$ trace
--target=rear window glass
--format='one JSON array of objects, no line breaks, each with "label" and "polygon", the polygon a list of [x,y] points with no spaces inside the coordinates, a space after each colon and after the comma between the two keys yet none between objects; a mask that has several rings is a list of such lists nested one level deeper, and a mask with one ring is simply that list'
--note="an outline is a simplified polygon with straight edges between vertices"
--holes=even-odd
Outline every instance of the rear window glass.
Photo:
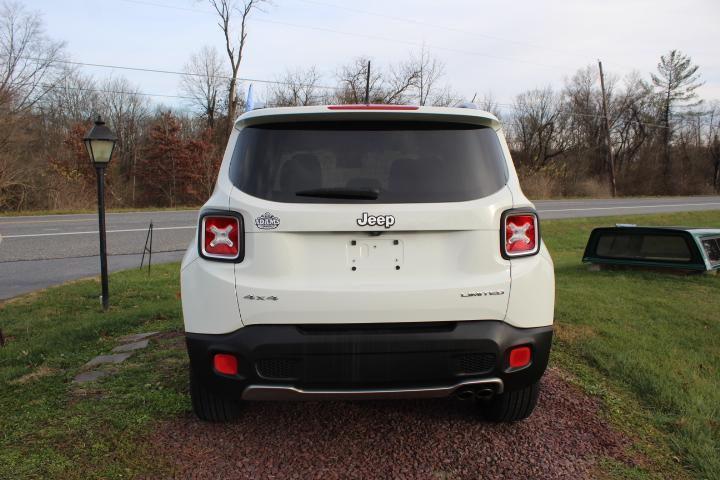
[{"label": "rear window glass", "polygon": [[286,123],[246,127],[240,133],[231,164],[230,177],[235,186],[249,195],[273,201],[299,203],[414,203],[466,201],[485,197],[501,189],[507,182],[507,170],[500,142],[494,130],[486,127],[460,124],[417,122],[339,122]]},{"label": "rear window glass", "polygon": [[692,253],[684,236],[674,235],[639,234],[608,234],[600,237],[597,246],[596,253],[598,257],[646,260],[659,260],[681,262],[689,262],[692,258]]},{"label": "rear window glass", "polygon": [[703,246],[710,262],[714,265],[720,264],[720,236],[715,238],[705,238],[702,240]]}]

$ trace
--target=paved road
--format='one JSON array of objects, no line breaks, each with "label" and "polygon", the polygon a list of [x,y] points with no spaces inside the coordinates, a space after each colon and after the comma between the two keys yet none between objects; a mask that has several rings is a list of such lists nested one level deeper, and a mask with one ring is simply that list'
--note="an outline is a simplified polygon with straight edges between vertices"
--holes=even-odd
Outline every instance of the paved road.
[{"label": "paved road", "polygon": [[534,202],[540,214],[543,219],[554,219],[619,215],[663,213],[691,211],[714,210],[720,210],[720,196],[668,197],[646,198],[583,200],[543,200]]},{"label": "paved road", "polygon": [[[92,214],[18,217],[0,217],[0,300],[71,280],[95,275],[99,272],[97,215]],[[194,235],[197,211],[160,211],[158,212],[112,213],[107,215],[108,267],[113,271],[139,266],[149,224],[153,221],[153,263],[160,262],[179,261]]]},{"label": "paved road", "polygon": [[[0,217],[0,299],[5,299],[27,292],[75,279],[96,275],[99,269],[97,238],[97,216],[92,214],[18,217]],[[153,262],[178,261],[194,236],[197,211],[160,211],[107,214],[109,266],[112,271],[139,266],[149,222],[154,223]],[[565,218],[720,209],[720,196],[707,197],[686,197],[631,199],[536,201],[536,205],[543,219]]]}]

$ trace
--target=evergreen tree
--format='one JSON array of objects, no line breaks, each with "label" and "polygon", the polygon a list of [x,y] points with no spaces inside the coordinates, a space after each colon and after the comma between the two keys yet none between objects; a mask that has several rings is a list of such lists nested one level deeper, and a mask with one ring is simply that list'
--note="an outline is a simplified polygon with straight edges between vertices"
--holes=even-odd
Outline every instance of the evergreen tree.
[{"label": "evergreen tree", "polygon": [[673,127],[671,120],[673,113],[673,108],[680,105],[689,106],[697,106],[701,101],[692,102],[698,97],[695,90],[703,84],[698,73],[699,66],[693,65],[690,57],[677,50],[673,50],[662,56],[657,66],[658,74],[651,74],[652,82],[658,90],[661,120],[663,126],[664,170],[665,182],[669,181],[671,163],[670,144],[672,139]]}]

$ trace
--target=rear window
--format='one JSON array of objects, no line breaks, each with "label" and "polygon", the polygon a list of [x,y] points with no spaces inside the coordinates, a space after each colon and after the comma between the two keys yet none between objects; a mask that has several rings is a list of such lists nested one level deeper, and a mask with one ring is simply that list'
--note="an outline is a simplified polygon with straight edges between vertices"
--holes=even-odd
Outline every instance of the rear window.
[{"label": "rear window", "polygon": [[475,125],[419,122],[341,122],[286,123],[245,127],[240,133],[231,162],[230,177],[235,186],[249,195],[276,202],[308,203],[414,203],[466,201],[481,198],[496,192],[506,184],[508,173],[499,139],[493,129]]},{"label": "rear window", "polygon": [[600,237],[597,244],[596,254],[600,257],[623,259],[652,260],[661,260],[675,262],[689,262],[692,258],[692,253],[684,235],[631,234],[607,234]]},{"label": "rear window", "polygon": [[705,238],[702,240],[703,246],[708,257],[708,258],[712,265],[716,265],[720,264],[720,237],[713,238]]}]

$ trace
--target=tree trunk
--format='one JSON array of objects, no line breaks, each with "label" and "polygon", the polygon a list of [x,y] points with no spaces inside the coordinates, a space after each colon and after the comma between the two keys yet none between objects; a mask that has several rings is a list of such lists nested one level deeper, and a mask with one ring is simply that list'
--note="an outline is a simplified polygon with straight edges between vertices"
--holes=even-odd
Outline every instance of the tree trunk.
[{"label": "tree trunk", "polygon": [[667,194],[672,193],[668,190],[671,186],[671,165],[670,142],[670,125],[669,121],[670,113],[670,90],[668,89],[665,102],[663,116],[663,123],[665,127],[663,133],[663,181],[665,184],[665,193]]},{"label": "tree trunk", "polygon": [[229,85],[228,107],[227,130],[228,136],[232,131],[233,126],[236,115],[237,100],[236,93],[236,84],[237,80],[234,74]]}]

